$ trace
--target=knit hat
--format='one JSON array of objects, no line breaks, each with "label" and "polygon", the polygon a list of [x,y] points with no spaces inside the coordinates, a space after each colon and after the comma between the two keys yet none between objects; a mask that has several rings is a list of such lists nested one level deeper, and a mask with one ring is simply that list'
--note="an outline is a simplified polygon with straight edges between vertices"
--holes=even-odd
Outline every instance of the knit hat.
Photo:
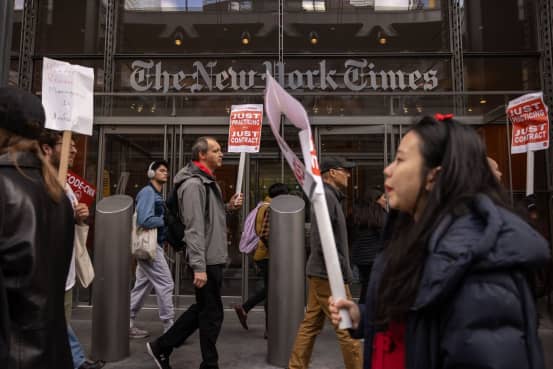
[{"label": "knit hat", "polygon": [[13,87],[0,87],[0,128],[3,128],[23,137],[33,139],[37,139],[40,135],[44,127],[45,121],[45,113],[40,99],[36,96],[22,89]]}]

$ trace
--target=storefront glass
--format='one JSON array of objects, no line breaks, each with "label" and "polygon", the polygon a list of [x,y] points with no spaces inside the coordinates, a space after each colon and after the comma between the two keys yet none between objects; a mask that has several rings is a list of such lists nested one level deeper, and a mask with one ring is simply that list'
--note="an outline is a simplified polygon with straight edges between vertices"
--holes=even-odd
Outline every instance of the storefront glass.
[{"label": "storefront glass", "polygon": [[191,54],[207,53],[212,54],[229,53],[278,53],[278,2],[267,0],[245,1],[217,1],[183,0],[170,3],[159,1],[121,1],[117,51],[121,53],[152,53]]},{"label": "storefront glass", "polygon": [[465,51],[503,52],[510,51],[537,51],[537,44],[536,29],[537,23],[536,0],[463,0],[461,9],[463,17],[463,47]]},{"label": "storefront glass", "polygon": [[332,52],[340,53],[359,52],[436,51],[449,51],[449,29],[448,0],[415,1],[363,0],[359,1],[341,0],[324,1],[286,0],[285,4],[284,23],[284,53],[309,53]]},{"label": "storefront glass", "polygon": [[39,1],[37,31],[35,44],[37,53],[41,54],[52,53],[66,53],[103,54],[104,50],[105,40],[106,0],[51,0],[47,1]]}]

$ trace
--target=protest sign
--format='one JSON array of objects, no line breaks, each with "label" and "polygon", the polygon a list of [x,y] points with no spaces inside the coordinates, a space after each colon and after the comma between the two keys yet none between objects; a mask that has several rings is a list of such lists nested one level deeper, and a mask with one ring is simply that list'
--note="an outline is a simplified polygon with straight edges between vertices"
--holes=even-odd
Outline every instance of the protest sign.
[{"label": "protest sign", "polygon": [[241,191],[244,170],[246,158],[246,153],[259,152],[261,139],[261,132],[263,116],[263,104],[246,104],[242,105],[232,105],[230,115],[229,133],[228,142],[228,152],[241,152],[235,193],[240,193]]},{"label": "protest sign", "polygon": [[42,91],[42,103],[44,107],[46,118],[45,127],[51,129],[63,132],[62,146],[60,157],[60,166],[58,170],[58,180],[63,184],[66,178],[72,131],[87,135],[92,135],[93,113],[93,96],[94,74],[93,69],[47,58],[43,58]]},{"label": "protest sign", "polygon": [[511,154],[522,153],[527,152],[526,196],[534,193],[534,151],[546,149],[549,147],[549,126],[548,109],[543,100],[543,92],[537,92],[524,95],[509,102],[506,111],[508,119],[512,122]]},{"label": "protest sign", "polygon": [[549,146],[549,128],[548,109],[543,100],[543,93],[539,92],[524,95],[514,100],[510,101],[507,107],[507,115],[512,124],[511,154],[547,149]]},{"label": "protest sign", "polygon": [[[307,113],[301,104],[284,90],[267,71],[266,75],[265,108],[271,129],[280,148],[293,173],[312,203],[315,213],[327,272],[332,294],[335,299],[339,298],[346,299],[347,297],[345,290],[343,276],[341,271],[333,233],[327,206],[315,148]],[[293,125],[300,130],[299,137],[304,163],[301,162],[280,134],[280,118],[283,113]],[[346,310],[341,309],[340,313],[341,317],[340,328],[343,329],[351,327],[351,320]]]},{"label": "protest sign", "polygon": [[86,204],[89,208],[91,206],[95,198],[96,193],[96,189],[93,185],[89,183],[84,179],[75,173],[68,171],[67,176],[67,183],[73,191],[78,202]]},{"label": "protest sign", "polygon": [[261,139],[261,131],[263,115],[263,104],[249,104],[245,105],[232,105],[230,115],[230,119],[228,143],[228,152],[245,152],[250,153],[255,152],[259,152]]}]

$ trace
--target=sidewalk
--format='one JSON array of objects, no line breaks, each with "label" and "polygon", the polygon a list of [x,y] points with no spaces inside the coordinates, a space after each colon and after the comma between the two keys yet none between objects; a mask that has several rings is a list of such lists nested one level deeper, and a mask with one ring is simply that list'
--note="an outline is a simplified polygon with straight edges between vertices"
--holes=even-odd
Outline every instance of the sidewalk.
[{"label": "sidewalk", "polygon": [[[248,321],[249,330],[244,330],[239,323],[234,310],[225,309],[225,318],[218,342],[219,358],[219,365],[221,369],[266,369],[273,369],[278,368],[267,363],[267,340],[263,339],[264,327],[264,312],[260,310],[249,312]],[[105,369],[158,369],[146,350],[145,342],[162,334],[162,327],[157,315],[157,309],[150,309],[146,308],[141,311],[137,319],[137,326],[149,331],[152,336],[144,339],[131,339],[130,344],[130,356],[122,361],[107,363]],[[343,369],[343,364],[341,352],[331,324],[327,322],[323,331],[316,340],[313,354],[311,367],[319,369]],[[173,352],[171,356],[171,366],[175,369],[198,369],[202,360],[197,332],[181,347]],[[85,349],[85,353],[90,354],[91,334],[91,308],[85,307],[80,307],[73,310],[72,325]],[[183,311],[179,309],[176,313],[177,317]]]},{"label": "sidewalk", "polygon": [[[239,323],[234,310],[226,309],[222,331],[218,341],[218,346],[220,358],[219,364],[221,369],[277,369],[266,362],[267,349],[267,341],[263,339],[264,327],[264,314],[262,310],[249,312],[248,321],[249,331],[244,330]],[[343,369],[342,357],[337,340],[329,322],[327,322],[323,331],[318,338],[315,345],[310,368],[317,369]],[[105,364],[105,369],[157,369],[155,364],[147,353],[145,344],[151,337],[143,339],[134,339],[130,341],[130,356],[122,361]],[[181,348],[174,351],[171,357],[171,364],[174,369],[198,369],[201,361],[198,335],[194,334]],[[85,307],[78,307],[73,312],[72,324],[87,353],[90,353],[91,325],[91,308]],[[545,317],[540,324],[539,332],[543,344],[547,369],[553,369],[553,322]],[[137,321],[140,328],[148,329],[154,338],[161,334],[162,328],[157,316],[157,309],[151,308],[145,308],[140,313]],[[183,310],[178,310],[176,314],[180,314]]]}]

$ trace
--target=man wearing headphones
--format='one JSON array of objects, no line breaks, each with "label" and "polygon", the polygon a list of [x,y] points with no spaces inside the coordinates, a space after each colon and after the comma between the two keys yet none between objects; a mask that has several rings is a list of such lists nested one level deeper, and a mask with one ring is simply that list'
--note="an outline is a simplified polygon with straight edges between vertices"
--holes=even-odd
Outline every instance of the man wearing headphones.
[{"label": "man wearing headphones", "polygon": [[130,323],[129,338],[143,338],[149,336],[148,332],[135,326],[135,318],[142,306],[145,298],[154,287],[159,307],[159,316],[163,324],[164,333],[170,328],[174,320],[174,310],[172,297],[174,284],[164,253],[162,246],[166,238],[166,231],[164,220],[165,205],[162,195],[162,188],[168,179],[168,164],[165,160],[151,162],[147,171],[149,182],[138,194],[136,200],[137,226],[147,229],[157,228],[157,239],[158,243],[156,259],[152,260],[137,260],[136,277],[135,284],[131,292],[130,313]]}]

